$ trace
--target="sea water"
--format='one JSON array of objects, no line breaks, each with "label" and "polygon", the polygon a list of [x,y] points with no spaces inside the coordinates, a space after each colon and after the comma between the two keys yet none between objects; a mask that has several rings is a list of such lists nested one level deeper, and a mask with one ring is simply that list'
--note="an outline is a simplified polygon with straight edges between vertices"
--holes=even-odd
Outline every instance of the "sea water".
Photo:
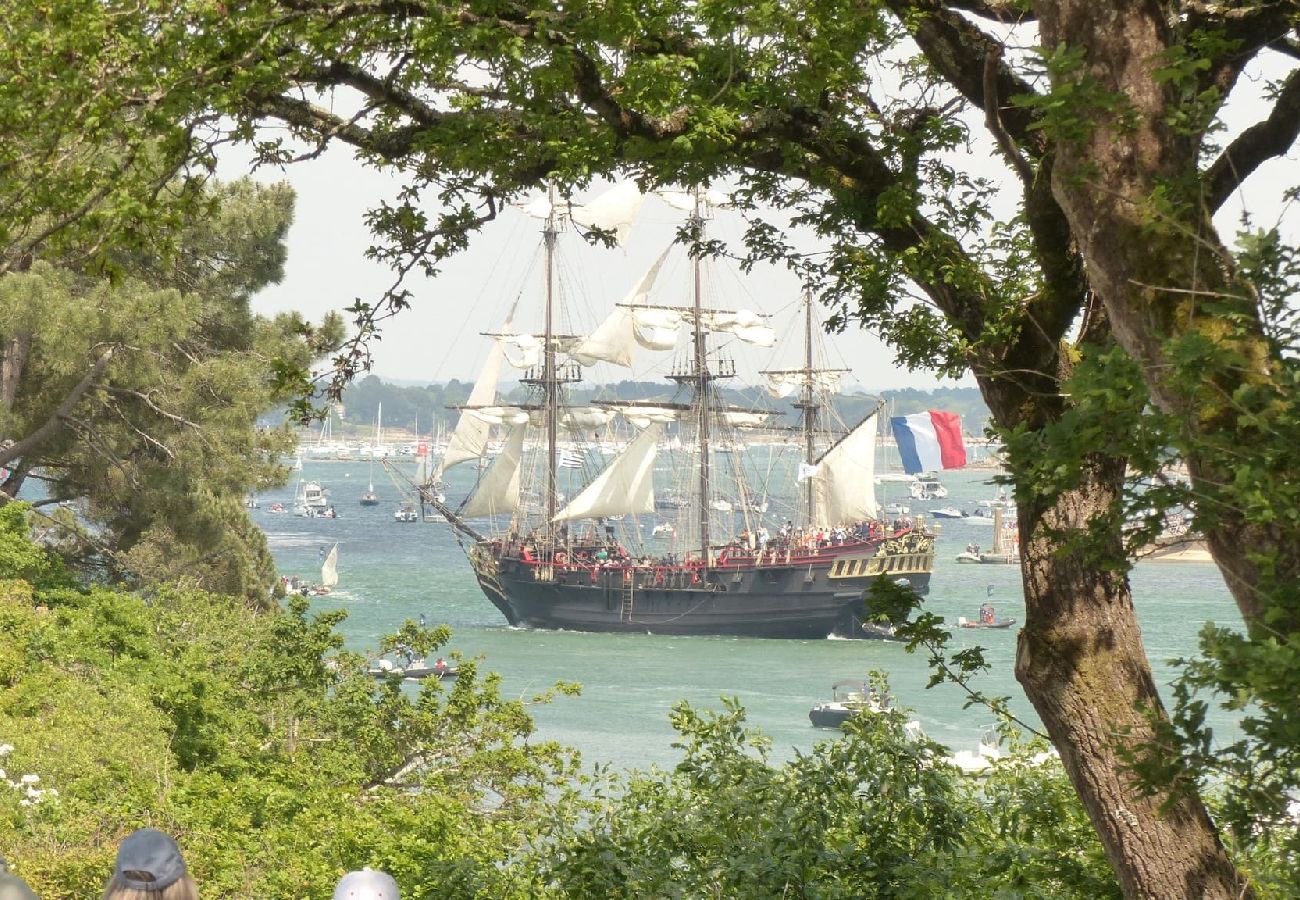
[{"label": "sea water", "polygon": [[[305,460],[303,477],[323,482],[339,518],[296,518],[292,513],[294,483],[260,496],[252,517],[265,531],[280,572],[318,582],[321,561],[333,544],[339,544],[337,591],[311,600],[316,610],[346,609],[350,615],[340,628],[350,648],[369,652],[407,619],[449,624],[454,636],[442,656],[454,651],[481,660],[480,669],[501,673],[504,694],[527,699],[562,680],[580,683],[582,694],[532,708],[540,736],[579,749],[586,764],[608,763],[621,768],[671,765],[679,759],[669,715],[678,701],[717,710],[723,697],[736,697],[746,709],[749,721],[772,739],[774,757],[785,758],[835,734],[810,727],[808,709],[829,697],[832,683],[841,678],[865,678],[869,670],[885,671],[898,704],[910,708],[928,735],[957,749],[972,749],[992,717],[983,707],[964,708],[965,694],[953,684],[926,689],[930,673],[924,653],[910,654],[893,641],[789,640],[552,632],[510,628],[480,591],[453,530],[440,522],[400,523],[393,518],[400,494],[378,465],[363,461]],[[1177,673],[1170,660],[1195,653],[1198,632],[1205,621],[1240,622],[1219,570],[1211,563],[1143,563],[1130,575],[1144,641],[1162,692]],[[991,523],[933,519],[940,528],[934,574],[924,606],[954,626],[959,616],[975,619],[980,603],[993,602],[1000,618],[1024,619],[1023,595],[1016,565],[959,565],[954,558],[969,544],[992,545]],[[1014,714],[1037,726],[1038,720],[1013,675],[1016,626],[1002,631],[954,629],[953,648],[981,645],[992,668],[973,685],[988,695],[1010,697]],[[915,514],[946,506],[975,511],[977,501],[995,496],[991,470],[969,469],[942,473],[950,497],[932,501],[908,500],[904,484],[878,486],[878,500],[906,503]],[[453,490],[473,481],[472,465],[453,470]],[[373,472],[379,506],[358,504]],[[270,513],[271,503],[281,502],[289,512]],[[1233,731],[1231,721],[1222,717],[1220,731]]]}]

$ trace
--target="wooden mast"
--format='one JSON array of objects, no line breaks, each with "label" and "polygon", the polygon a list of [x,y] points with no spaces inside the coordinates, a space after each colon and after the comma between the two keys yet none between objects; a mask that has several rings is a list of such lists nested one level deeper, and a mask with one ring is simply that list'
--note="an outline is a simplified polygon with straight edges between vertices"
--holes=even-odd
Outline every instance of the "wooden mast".
[{"label": "wooden mast", "polygon": [[548,198],[550,206],[543,233],[544,237],[546,273],[546,293],[544,335],[544,352],[542,378],[547,435],[547,476],[545,494],[545,517],[544,532],[548,549],[553,546],[554,519],[557,509],[557,479],[556,460],[558,449],[558,383],[556,367],[556,355],[553,337],[554,277],[554,256],[557,234],[555,215],[555,192],[552,184],[548,189]]},{"label": "wooden mast", "polygon": [[703,564],[706,568],[711,564],[710,543],[710,468],[709,445],[710,436],[709,377],[707,358],[706,331],[703,321],[702,308],[701,258],[700,254],[703,225],[700,190],[697,185],[694,191],[694,209],[690,220],[696,244],[693,260],[694,368],[698,418],[697,435],[699,466],[699,537]]}]

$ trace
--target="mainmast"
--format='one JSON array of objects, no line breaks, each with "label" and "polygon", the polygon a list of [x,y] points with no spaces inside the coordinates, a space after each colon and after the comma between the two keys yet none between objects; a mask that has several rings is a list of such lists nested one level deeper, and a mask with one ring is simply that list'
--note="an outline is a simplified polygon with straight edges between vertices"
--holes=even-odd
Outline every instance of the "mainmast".
[{"label": "mainmast", "polygon": [[710,544],[710,483],[709,430],[710,422],[709,397],[709,378],[707,358],[706,331],[703,321],[702,308],[701,257],[699,252],[702,240],[703,221],[700,192],[698,186],[694,189],[694,208],[691,218],[692,233],[696,241],[696,252],[693,257],[694,359],[698,421],[697,435],[699,466],[699,518],[701,558],[706,567],[711,563]]},{"label": "mainmast", "polygon": [[546,276],[546,293],[544,335],[544,351],[542,376],[547,434],[547,473],[545,493],[545,533],[547,546],[551,545],[557,504],[558,402],[558,383],[556,367],[556,352],[553,338],[554,276],[554,255],[558,229],[556,224],[554,185],[547,188],[550,208],[543,231],[545,248]]}]

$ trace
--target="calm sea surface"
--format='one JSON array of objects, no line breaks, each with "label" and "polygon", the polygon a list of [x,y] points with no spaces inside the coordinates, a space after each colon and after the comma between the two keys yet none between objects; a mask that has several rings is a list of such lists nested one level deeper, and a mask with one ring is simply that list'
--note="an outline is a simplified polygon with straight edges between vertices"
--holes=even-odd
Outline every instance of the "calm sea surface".
[{"label": "calm sea surface", "polygon": [[[540,734],[581,750],[585,762],[636,768],[677,762],[668,712],[677,700],[718,709],[720,696],[738,697],[752,722],[772,738],[777,756],[785,757],[833,734],[809,727],[808,709],[829,696],[832,681],[884,669],[901,704],[909,707],[929,735],[958,749],[973,749],[989,714],[979,709],[963,710],[960,690],[948,685],[926,690],[929,673],[923,656],[908,655],[899,643],[880,641],[780,641],[717,637],[665,637],[511,630],[481,593],[450,528],[437,523],[397,523],[392,516],[400,497],[378,464],[372,469],[380,506],[359,506],[372,468],[364,461],[306,461],[302,475],[326,485],[340,518],[309,519],[267,512],[272,501],[292,507],[294,483],[261,496],[253,517],[266,532],[281,573],[318,581],[322,550],[339,543],[338,592],[313,601],[316,609],[348,609],[342,632],[353,649],[375,648],[380,636],[419,616],[452,627],[451,650],[482,659],[481,668],[501,673],[506,695],[530,696],[559,680],[580,682],[583,694],[534,708]],[[1146,646],[1162,687],[1174,676],[1168,660],[1195,652],[1197,631],[1206,620],[1235,624],[1238,615],[1216,567],[1210,564],[1140,563],[1131,575]],[[992,525],[942,519],[937,562],[926,607],[954,623],[959,615],[973,618],[986,597],[996,604],[998,616],[1024,619],[1023,598],[1016,566],[960,566],[953,559],[970,542],[990,545]],[[956,646],[983,645],[993,669],[979,683],[985,692],[1012,696],[1012,706],[1025,721],[1037,722],[1012,673],[1016,628],[1001,631],[957,631]],[[943,474],[951,496],[941,501],[907,501],[901,485],[886,485],[884,498],[910,503],[914,512],[942,506],[968,509],[994,494],[988,470],[958,470]],[[453,481],[472,478],[471,466],[458,468]]]}]

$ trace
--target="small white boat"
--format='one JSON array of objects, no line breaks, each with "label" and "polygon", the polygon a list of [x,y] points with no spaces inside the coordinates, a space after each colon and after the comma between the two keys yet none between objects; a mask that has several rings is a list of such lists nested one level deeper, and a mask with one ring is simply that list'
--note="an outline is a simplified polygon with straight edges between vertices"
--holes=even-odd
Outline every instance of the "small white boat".
[{"label": "small white boat", "polygon": [[954,507],[944,507],[930,510],[930,515],[936,518],[953,519],[959,519],[967,517],[966,513],[959,509]]},{"label": "small white boat", "polygon": [[852,717],[862,714],[877,714],[889,708],[888,698],[879,696],[875,688],[869,687],[861,680],[843,679],[832,684],[832,700],[816,705],[809,713],[809,720],[814,727],[827,728],[840,727]]}]

